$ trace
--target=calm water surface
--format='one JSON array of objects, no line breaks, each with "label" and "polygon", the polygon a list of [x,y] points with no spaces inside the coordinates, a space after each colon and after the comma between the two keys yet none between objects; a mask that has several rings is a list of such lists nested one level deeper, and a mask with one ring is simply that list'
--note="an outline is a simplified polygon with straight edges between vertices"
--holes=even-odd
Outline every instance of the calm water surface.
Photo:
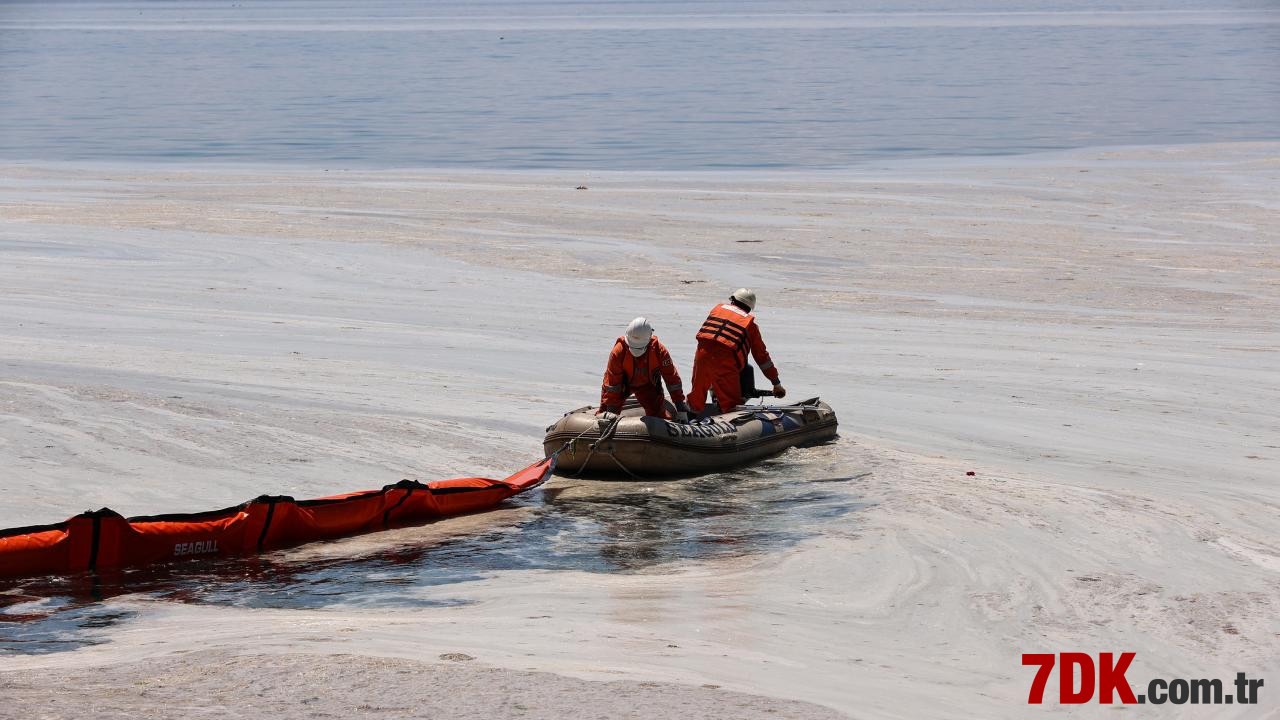
[{"label": "calm water surface", "polygon": [[1098,145],[1280,138],[1280,6],[1272,0],[1101,2],[962,0],[944,3],[918,0],[631,2],[265,2],[0,2],[0,159],[73,160],[210,160],[352,166],[649,169],[841,167],[874,158],[999,154]]}]

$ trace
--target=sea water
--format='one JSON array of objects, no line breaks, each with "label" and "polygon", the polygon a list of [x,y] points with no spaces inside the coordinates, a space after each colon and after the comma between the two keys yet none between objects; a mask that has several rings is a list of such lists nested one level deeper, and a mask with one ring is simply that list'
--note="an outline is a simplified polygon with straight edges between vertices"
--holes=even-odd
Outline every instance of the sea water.
[{"label": "sea water", "polygon": [[1005,154],[1087,146],[1272,139],[1280,136],[1280,6],[1269,0],[1143,0],[1119,3],[1055,0],[758,1],[452,2],[271,0],[256,2],[0,2],[0,160],[220,161],[378,167],[585,168],[619,170],[846,167],[871,159]]}]

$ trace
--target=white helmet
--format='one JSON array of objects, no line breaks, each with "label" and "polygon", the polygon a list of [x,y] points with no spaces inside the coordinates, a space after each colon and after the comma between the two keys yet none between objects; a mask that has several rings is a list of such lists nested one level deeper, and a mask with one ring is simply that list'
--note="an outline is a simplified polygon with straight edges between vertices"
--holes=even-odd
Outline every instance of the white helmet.
[{"label": "white helmet", "polygon": [[756,296],[754,292],[747,288],[740,288],[732,293],[731,298],[746,306],[748,312],[753,311],[756,304]]},{"label": "white helmet", "polygon": [[626,342],[632,354],[637,357],[643,355],[653,334],[653,329],[646,317],[636,317],[628,326],[625,332]]}]

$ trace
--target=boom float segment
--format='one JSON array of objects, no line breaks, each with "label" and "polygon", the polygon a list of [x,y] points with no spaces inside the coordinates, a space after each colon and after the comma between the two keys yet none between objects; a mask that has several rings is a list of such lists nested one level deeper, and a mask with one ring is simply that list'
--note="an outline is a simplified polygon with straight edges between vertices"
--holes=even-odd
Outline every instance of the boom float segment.
[{"label": "boom float segment", "polygon": [[303,500],[285,496],[262,496],[230,508],[198,513],[161,515],[126,518],[108,508],[86,512],[55,524],[0,530],[0,578],[58,575],[210,557],[228,557],[416,524],[443,517],[487,509],[514,495],[540,485],[551,476],[557,459],[551,456],[503,480],[463,478],[422,483],[406,480],[374,490]]}]

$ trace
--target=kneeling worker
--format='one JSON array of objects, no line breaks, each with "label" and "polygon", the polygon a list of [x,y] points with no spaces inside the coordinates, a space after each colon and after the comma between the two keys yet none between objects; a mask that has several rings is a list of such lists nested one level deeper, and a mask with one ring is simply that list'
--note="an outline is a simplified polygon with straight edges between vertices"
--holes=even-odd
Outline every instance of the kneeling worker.
[{"label": "kneeling worker", "polygon": [[619,337],[612,348],[603,380],[599,414],[606,420],[612,420],[621,409],[628,396],[634,394],[649,416],[665,418],[661,385],[664,379],[677,412],[675,420],[687,422],[689,412],[678,371],[667,349],[658,339],[646,318],[638,317],[629,324],[624,335]]},{"label": "kneeling worker", "polygon": [[754,357],[761,371],[773,383],[773,395],[781,399],[787,393],[780,383],[778,372],[767,350],[752,312],[756,303],[755,293],[745,287],[733,292],[729,302],[713,307],[696,336],[698,345],[694,360],[692,385],[689,403],[695,413],[701,413],[705,407],[707,389],[713,390],[722,413],[728,412],[743,402],[740,374],[746,366],[748,351]]}]

